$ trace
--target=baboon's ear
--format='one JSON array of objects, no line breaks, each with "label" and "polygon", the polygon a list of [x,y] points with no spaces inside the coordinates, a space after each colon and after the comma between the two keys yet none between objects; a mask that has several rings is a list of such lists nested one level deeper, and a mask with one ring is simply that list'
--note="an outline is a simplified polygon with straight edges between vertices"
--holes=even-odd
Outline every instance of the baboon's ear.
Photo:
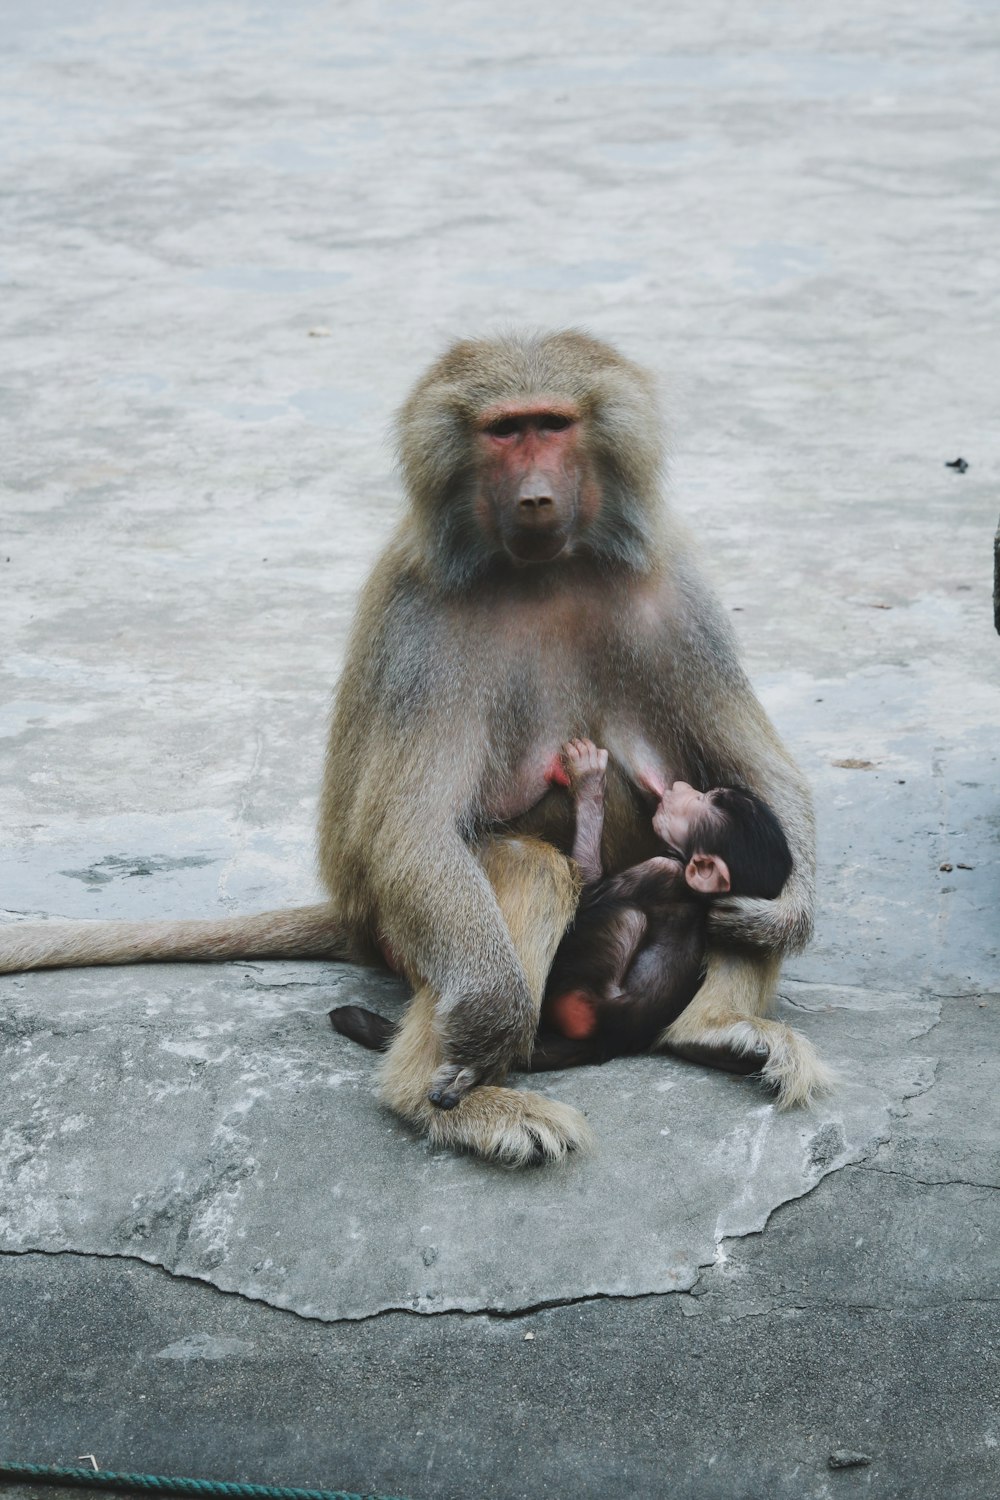
[{"label": "baboon's ear", "polygon": [[723,894],[729,891],[731,887],[730,873],[726,862],[717,855],[700,853],[692,856],[685,869],[685,879],[690,888],[704,895]]}]

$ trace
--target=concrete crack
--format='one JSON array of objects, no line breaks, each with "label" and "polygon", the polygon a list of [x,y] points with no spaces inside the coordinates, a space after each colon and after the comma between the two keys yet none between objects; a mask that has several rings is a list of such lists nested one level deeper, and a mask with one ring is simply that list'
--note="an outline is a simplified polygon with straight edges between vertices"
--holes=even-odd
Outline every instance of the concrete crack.
[{"label": "concrete crack", "polygon": [[869,996],[878,995],[890,998],[897,998],[902,992],[891,988],[881,988],[869,985],[850,985],[799,978],[784,972],[781,975],[781,985],[791,984],[803,989],[854,995],[861,994]]},{"label": "concrete crack", "polygon": [[303,989],[308,990],[322,990],[328,993],[331,987],[331,979],[327,976],[313,980],[266,980],[258,979],[255,975],[247,974],[242,977],[242,987],[261,991]]},{"label": "concrete crack", "polygon": [[1000,1297],[986,1296],[960,1296],[947,1301],[912,1304],[902,1301],[897,1304],[887,1304],[841,1301],[805,1300],[799,1299],[770,1302],[759,1306],[725,1307],[726,1316],[736,1319],[773,1316],[794,1312],[825,1311],[832,1307],[847,1313],[872,1314],[892,1316],[910,1308],[920,1314],[952,1310],[956,1304],[993,1306],[1000,1302]]},{"label": "concrete crack", "polygon": [[923,1186],[961,1186],[992,1191],[1000,1191],[1000,1183],[996,1183],[958,1177],[928,1178],[918,1176],[892,1168],[881,1166],[876,1162],[869,1164],[857,1164],[858,1169],[883,1175],[891,1175]]},{"label": "concrete crack", "polygon": [[305,1313],[239,1289],[219,1287],[218,1283],[191,1272],[176,1271],[162,1262],[136,1253],[77,1249],[70,1247],[56,1249],[28,1246],[20,1249],[0,1247],[0,1260],[38,1256],[54,1259],[61,1258],[137,1263],[179,1282],[194,1283],[221,1297],[234,1298],[251,1305],[263,1307],[278,1315],[286,1315],[300,1322],[331,1326],[366,1323],[397,1315],[420,1319],[454,1317],[466,1318],[479,1317],[499,1321],[513,1321],[549,1310],[598,1302],[636,1302],[686,1294],[691,1290],[686,1287],[625,1293],[598,1292],[543,1299],[510,1309],[484,1308],[443,1308],[439,1310],[419,1310],[402,1305],[389,1306],[353,1316],[325,1317],[317,1314]]},{"label": "concrete crack", "polygon": [[[900,1104],[902,1105],[913,1099],[921,1097],[928,1092],[936,1085],[941,1064],[941,1058],[932,1059],[930,1078],[925,1081],[918,1082],[911,1088],[902,1093],[900,1097]],[[901,1109],[900,1113],[904,1117],[908,1117],[909,1111]],[[885,1140],[874,1143],[878,1147],[885,1144]]]}]

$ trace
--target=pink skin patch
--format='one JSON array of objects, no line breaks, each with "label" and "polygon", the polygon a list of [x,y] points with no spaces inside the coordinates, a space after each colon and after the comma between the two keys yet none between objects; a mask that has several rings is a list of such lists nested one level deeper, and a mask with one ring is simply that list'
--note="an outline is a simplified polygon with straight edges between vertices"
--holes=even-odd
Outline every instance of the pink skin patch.
[{"label": "pink skin patch", "polygon": [[594,1000],[583,991],[571,991],[554,998],[547,1008],[549,1016],[557,1030],[568,1039],[582,1040],[592,1035],[597,1026],[597,1012]]},{"label": "pink skin patch", "polygon": [[[557,486],[564,485],[567,472],[576,467],[578,410],[565,403],[543,401],[536,403],[520,404],[498,403],[482,413],[479,419],[484,458],[483,471],[487,484],[502,484],[505,480],[513,487],[533,470],[548,474]],[[564,423],[565,427],[555,430],[544,426],[547,419]],[[499,424],[504,430],[490,431]]]},{"label": "pink skin patch", "polygon": [[[581,412],[574,403],[541,396],[525,401],[496,403],[482,412],[476,422],[480,432],[481,481],[479,494],[486,507],[478,513],[486,534],[504,542],[512,556],[523,561],[547,561],[573,545],[565,531],[575,515],[577,527],[586,527],[598,516],[602,493],[591,472],[591,465],[580,437]],[[520,484],[533,473],[549,481],[553,505],[545,507],[549,520],[540,524],[537,514],[527,527],[531,539],[526,554],[519,550],[525,546],[524,527],[510,526],[519,513],[517,496]]]},{"label": "pink skin patch", "polygon": [[544,778],[548,784],[568,789],[572,784],[563,764],[561,754],[556,753],[546,766],[543,772]]},{"label": "pink skin patch", "polygon": [[653,769],[646,767],[641,767],[638,772],[637,779],[640,786],[653,795],[661,802],[667,789],[666,781]]}]

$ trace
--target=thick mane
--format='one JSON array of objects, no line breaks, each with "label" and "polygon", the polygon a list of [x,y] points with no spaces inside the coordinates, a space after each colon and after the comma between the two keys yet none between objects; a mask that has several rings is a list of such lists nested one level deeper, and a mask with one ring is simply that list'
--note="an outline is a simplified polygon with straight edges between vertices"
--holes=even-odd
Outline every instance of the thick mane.
[{"label": "thick mane", "polygon": [[465,588],[484,573],[496,555],[472,513],[474,473],[472,438],[474,421],[483,410],[500,402],[547,397],[573,401],[582,411],[588,447],[602,491],[601,513],[579,541],[599,565],[648,570],[656,553],[663,509],[661,424],[652,376],[606,344],[582,332],[571,330],[548,334],[515,334],[456,343],[431,367],[400,411],[397,427],[399,461],[411,511],[425,546],[424,554],[442,585]]}]

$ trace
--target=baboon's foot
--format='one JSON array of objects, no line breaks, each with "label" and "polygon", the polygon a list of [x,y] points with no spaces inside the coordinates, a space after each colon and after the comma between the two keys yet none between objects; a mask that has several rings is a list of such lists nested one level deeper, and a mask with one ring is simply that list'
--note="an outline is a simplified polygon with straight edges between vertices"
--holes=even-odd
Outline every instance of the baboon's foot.
[{"label": "baboon's foot", "polygon": [[434,1144],[472,1152],[482,1157],[514,1166],[523,1166],[559,1160],[570,1151],[588,1146],[593,1138],[583,1116],[571,1107],[534,1093],[487,1085],[474,1090],[449,1111],[433,1110],[428,1129],[429,1138]]},{"label": "baboon's foot", "polygon": [[361,1006],[351,1005],[333,1008],[328,1014],[333,1028],[341,1034],[371,1050],[387,1051],[397,1033],[397,1025],[378,1014]]},{"label": "baboon's foot", "polygon": [[747,1017],[735,1013],[693,1026],[683,1013],[659,1038],[658,1045],[686,1059],[739,1074],[760,1076],[763,1082],[775,1091],[778,1107],[782,1109],[797,1105],[806,1105],[835,1086],[835,1075],[819,1058],[811,1042],[783,1023],[760,1017]]}]

